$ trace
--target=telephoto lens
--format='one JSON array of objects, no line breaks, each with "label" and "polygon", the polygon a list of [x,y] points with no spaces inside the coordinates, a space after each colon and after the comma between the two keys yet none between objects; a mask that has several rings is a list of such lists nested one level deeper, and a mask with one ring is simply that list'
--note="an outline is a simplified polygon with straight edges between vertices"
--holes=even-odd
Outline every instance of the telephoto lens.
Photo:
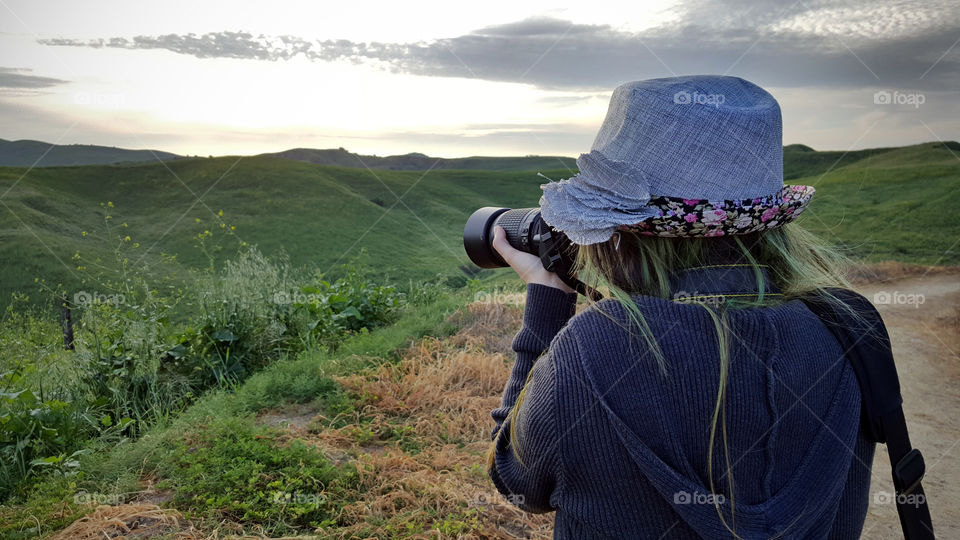
[{"label": "telephoto lens", "polygon": [[575,277],[574,270],[577,248],[563,232],[552,227],[542,219],[539,207],[514,209],[495,207],[483,207],[474,212],[467,220],[463,236],[464,248],[472,262],[482,268],[496,268],[509,266],[492,245],[494,237],[494,227],[498,225],[504,229],[508,243],[516,249],[537,256],[546,270],[556,273],[561,280],[576,291],[598,301],[603,297],[597,290],[586,285]]},{"label": "telephoto lens", "polygon": [[508,266],[492,245],[494,235],[492,230],[496,224],[505,229],[507,241],[516,249],[540,256],[540,232],[549,228],[542,220],[539,207],[515,209],[492,207],[483,207],[473,213],[466,222],[463,237],[464,247],[470,259],[478,266],[484,268],[495,268]]}]

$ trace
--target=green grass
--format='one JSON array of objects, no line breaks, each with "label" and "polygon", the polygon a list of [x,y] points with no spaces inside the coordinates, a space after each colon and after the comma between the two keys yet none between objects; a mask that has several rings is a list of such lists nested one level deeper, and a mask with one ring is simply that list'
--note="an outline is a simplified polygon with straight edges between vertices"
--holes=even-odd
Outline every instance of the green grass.
[{"label": "green grass", "polygon": [[188,518],[229,519],[234,522],[254,524],[268,535],[291,534],[335,523],[337,511],[350,501],[350,492],[356,489],[357,472],[353,465],[337,465],[330,462],[320,451],[297,440],[281,443],[276,440],[281,435],[280,431],[257,426],[247,418],[219,418],[209,426],[193,430],[183,438],[169,443],[169,452],[157,472],[163,479],[157,487],[175,491],[172,503]]}]

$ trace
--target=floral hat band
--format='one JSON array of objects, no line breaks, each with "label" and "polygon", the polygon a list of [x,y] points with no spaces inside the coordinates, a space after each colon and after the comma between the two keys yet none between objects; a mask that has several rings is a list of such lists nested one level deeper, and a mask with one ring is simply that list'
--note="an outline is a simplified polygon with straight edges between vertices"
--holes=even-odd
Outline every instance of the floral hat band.
[{"label": "floral hat band", "polygon": [[715,236],[745,234],[773,228],[790,221],[801,214],[815,192],[814,186],[786,185],[775,195],[745,200],[708,201],[701,199],[687,199],[666,196],[652,197],[649,205],[657,209],[657,215],[632,225],[618,225],[617,230],[637,232],[641,234],[655,236]]},{"label": "floral hat band", "polygon": [[[586,245],[607,241],[617,231],[634,231],[644,235],[689,237],[745,234],[781,226],[802,213],[815,193],[814,187],[783,184],[780,106],[769,93],[741,78],[709,75],[665,78],[627,83],[614,89],[606,117],[589,152],[577,157],[579,173],[568,179],[542,184],[541,213],[545,222],[566,234],[575,244]],[[717,96],[712,100],[681,99],[695,93]]]}]

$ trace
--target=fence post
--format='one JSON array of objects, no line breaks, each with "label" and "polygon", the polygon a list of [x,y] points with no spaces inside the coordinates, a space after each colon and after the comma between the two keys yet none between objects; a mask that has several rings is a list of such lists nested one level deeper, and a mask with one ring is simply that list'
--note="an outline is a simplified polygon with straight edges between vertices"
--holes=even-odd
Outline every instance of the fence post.
[{"label": "fence post", "polygon": [[69,299],[65,295],[61,298],[60,313],[61,324],[64,338],[65,350],[75,350],[74,345],[74,337],[72,323],[71,305]]}]

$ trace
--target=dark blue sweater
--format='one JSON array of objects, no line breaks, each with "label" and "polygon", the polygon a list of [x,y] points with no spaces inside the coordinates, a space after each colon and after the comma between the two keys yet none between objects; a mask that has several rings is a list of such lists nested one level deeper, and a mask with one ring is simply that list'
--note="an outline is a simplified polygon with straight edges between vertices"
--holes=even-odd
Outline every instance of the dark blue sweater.
[{"label": "dark blue sweater", "polygon": [[[615,300],[604,300],[598,305],[615,320],[591,307],[574,316],[577,295],[537,284],[528,285],[523,327],[512,344],[518,356],[499,408],[493,411],[496,458],[490,476],[500,493],[530,513],[556,511],[554,538],[732,538],[717,513],[717,502],[727,523],[743,538],[858,538],[866,515],[874,447],[859,430],[860,392],[853,372],[828,329],[798,299],[770,307],[729,310],[728,317],[732,331],[726,405],[726,428],[732,476],[727,473],[719,422],[713,458],[714,496],[709,487],[707,460],[711,420],[717,398],[720,363],[714,323],[701,306],[640,295],[634,297],[665,355],[668,373],[664,376],[642,338],[629,336],[620,325],[630,325],[626,312]],[[673,276],[674,290],[703,294],[756,294],[753,271],[742,266],[722,266],[688,269]],[[514,458],[508,416],[529,374],[532,379],[517,414],[516,438],[522,462]],[[729,494],[733,484],[733,520]]]}]

